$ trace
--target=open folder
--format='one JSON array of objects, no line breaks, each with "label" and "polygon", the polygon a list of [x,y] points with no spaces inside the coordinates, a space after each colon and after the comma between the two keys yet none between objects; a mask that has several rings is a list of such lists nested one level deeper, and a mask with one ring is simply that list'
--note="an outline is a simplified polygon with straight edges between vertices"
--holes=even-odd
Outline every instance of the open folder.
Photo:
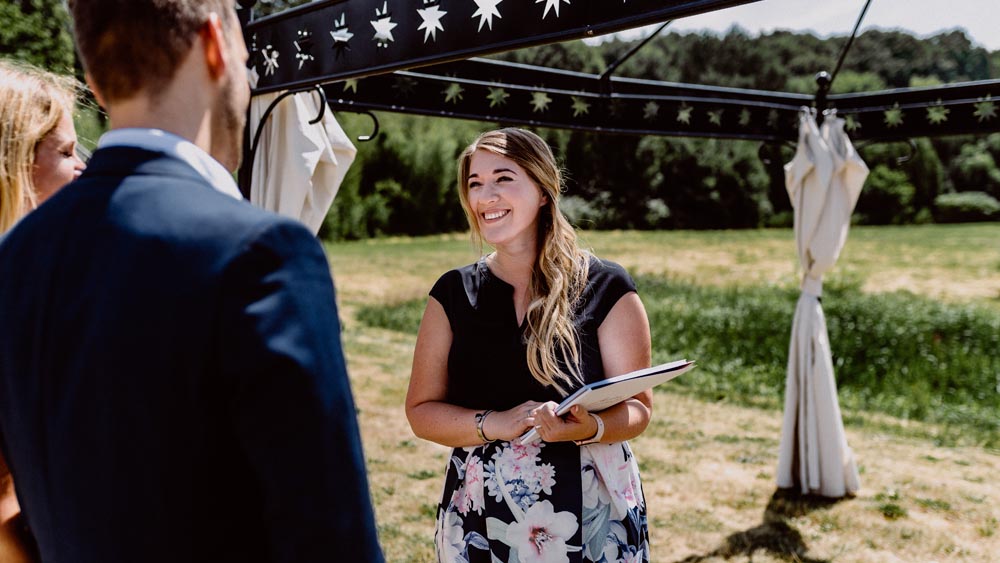
[{"label": "open folder", "polygon": [[[570,408],[575,405],[580,405],[591,412],[601,411],[655,386],[670,380],[694,368],[694,361],[680,360],[639,370],[585,385],[562,401],[556,410],[556,414],[562,416],[569,412]],[[539,438],[536,429],[531,429],[520,438],[520,444],[531,443]]]}]

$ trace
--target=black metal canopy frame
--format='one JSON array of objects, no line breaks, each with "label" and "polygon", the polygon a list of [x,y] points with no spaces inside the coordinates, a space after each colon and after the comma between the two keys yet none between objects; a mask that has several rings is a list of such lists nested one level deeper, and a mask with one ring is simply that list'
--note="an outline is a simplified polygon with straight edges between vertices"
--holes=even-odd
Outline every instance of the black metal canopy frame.
[{"label": "black metal canopy frame", "polygon": [[[1000,80],[850,94],[828,94],[831,78],[824,73],[817,74],[817,96],[614,77],[609,75],[621,61],[616,61],[602,76],[477,58],[482,55],[523,47],[605,34],[759,0],[321,0],[258,19],[253,19],[254,0],[240,0],[240,15],[253,66],[260,76],[255,94],[284,90],[301,91],[321,85],[333,107],[363,112],[374,110],[615,133],[748,139],[769,142],[794,141],[798,135],[798,112],[804,107],[836,111],[854,140],[905,140],[913,137],[1000,132]],[[869,5],[865,4],[854,30],[853,38]],[[851,41],[847,42],[837,65],[838,71]]]}]

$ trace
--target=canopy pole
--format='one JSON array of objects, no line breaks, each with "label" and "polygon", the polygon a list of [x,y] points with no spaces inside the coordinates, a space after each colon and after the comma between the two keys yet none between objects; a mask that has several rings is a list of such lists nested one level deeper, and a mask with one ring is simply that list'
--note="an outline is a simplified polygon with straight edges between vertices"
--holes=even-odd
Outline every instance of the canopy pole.
[{"label": "canopy pole", "polygon": [[831,86],[835,79],[856,36],[864,17],[870,6],[872,0],[867,0],[865,5],[860,13],[853,30],[847,42],[842,50],[836,66],[830,78],[830,82]]},{"label": "canopy pole", "polygon": [[659,35],[673,20],[667,20],[657,29],[641,42],[615,61],[610,64],[604,72],[600,75],[599,80],[601,85],[602,93],[607,96],[611,94],[610,79],[611,75],[619,66],[630,58],[653,39]]},{"label": "canopy pole", "polygon": [[831,75],[822,70],[814,76],[818,86],[815,103],[817,112],[816,118],[817,125],[822,125],[824,118],[823,112],[826,108],[828,94],[836,77],[857,34],[861,24],[870,6],[872,0],[867,0],[857,19],[852,32],[846,44],[842,49],[832,75]]},{"label": "canopy pole", "polygon": [[[237,176],[239,189],[245,199],[249,201],[250,197],[252,169],[252,158],[249,157],[251,148],[251,139],[248,127],[244,127],[242,146],[242,157]],[[248,24],[255,19],[254,8],[258,0],[239,0],[240,9],[237,13],[241,29],[245,31]],[[246,109],[246,123],[250,123],[250,102]],[[244,35],[244,41],[249,47],[252,43],[251,38]],[[254,53],[251,52],[248,64],[252,65]]]}]

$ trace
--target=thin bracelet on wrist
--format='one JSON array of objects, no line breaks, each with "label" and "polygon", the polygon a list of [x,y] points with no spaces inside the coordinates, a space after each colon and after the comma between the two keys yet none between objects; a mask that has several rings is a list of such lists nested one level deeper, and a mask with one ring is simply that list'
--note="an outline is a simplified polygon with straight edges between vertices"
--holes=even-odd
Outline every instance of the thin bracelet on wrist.
[{"label": "thin bracelet on wrist", "polygon": [[484,433],[484,425],[486,417],[494,411],[490,409],[488,409],[480,413],[476,413],[475,417],[476,425],[476,429],[478,437],[483,443],[489,443],[494,441],[486,437]]},{"label": "thin bracelet on wrist", "polygon": [[595,413],[587,413],[594,418],[597,424],[597,429],[595,433],[591,438],[575,441],[576,444],[581,446],[600,442],[603,437],[605,430],[605,426],[602,418]]}]

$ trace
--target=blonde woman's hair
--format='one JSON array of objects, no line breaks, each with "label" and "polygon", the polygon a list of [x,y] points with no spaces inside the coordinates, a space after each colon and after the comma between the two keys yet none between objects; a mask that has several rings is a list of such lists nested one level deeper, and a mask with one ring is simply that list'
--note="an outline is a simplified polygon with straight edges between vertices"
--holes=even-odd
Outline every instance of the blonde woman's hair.
[{"label": "blonde woman's hair", "polygon": [[528,366],[533,377],[544,385],[550,385],[563,394],[576,382],[582,382],[580,367],[580,347],[574,323],[574,309],[586,286],[589,268],[589,254],[578,247],[575,231],[559,209],[558,202],[563,187],[561,171],[549,146],[535,134],[517,127],[482,133],[459,157],[458,174],[459,193],[475,244],[482,252],[482,238],[475,212],[471,209],[468,196],[468,182],[472,155],[478,150],[486,150],[511,160],[524,170],[547,198],[549,202],[540,209],[538,224],[538,251],[528,288],[529,304],[526,315],[527,327],[525,334]]},{"label": "blonde woman's hair", "polygon": [[0,59],[0,234],[6,232],[24,215],[36,206],[36,196],[32,172],[36,147],[58,124],[64,115],[72,113],[76,97],[76,81],[70,77],[60,76],[23,63]]}]

